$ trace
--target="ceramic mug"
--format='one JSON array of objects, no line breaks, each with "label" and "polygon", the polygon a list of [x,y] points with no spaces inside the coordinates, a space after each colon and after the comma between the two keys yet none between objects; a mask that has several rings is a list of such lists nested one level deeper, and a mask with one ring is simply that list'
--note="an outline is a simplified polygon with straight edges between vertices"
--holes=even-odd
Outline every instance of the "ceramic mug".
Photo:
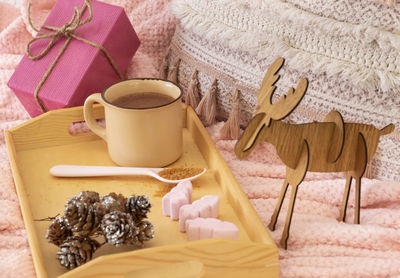
[{"label": "ceramic mug", "polygon": [[[84,104],[84,118],[89,128],[96,134],[107,142],[108,150],[111,159],[117,164],[121,166],[146,167],[163,167],[176,161],[182,155],[182,144],[183,114],[181,101],[182,95],[181,89],[173,83],[165,80],[153,79],[131,79],[116,83],[107,88],[101,93],[92,94],[86,100]],[[123,108],[112,103],[117,99],[128,94],[142,93],[141,94],[148,92],[159,93],[173,97],[171,101],[164,105],[154,107],[136,108]],[[94,102],[97,102],[104,106],[106,128],[99,125],[93,115],[93,111],[92,107]]]}]

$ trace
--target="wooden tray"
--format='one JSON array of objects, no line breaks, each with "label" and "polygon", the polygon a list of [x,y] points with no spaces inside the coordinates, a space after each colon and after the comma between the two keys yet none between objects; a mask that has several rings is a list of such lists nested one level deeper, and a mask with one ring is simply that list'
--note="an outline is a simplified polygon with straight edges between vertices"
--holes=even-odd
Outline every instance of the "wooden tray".
[{"label": "wooden tray", "polygon": [[[182,157],[170,167],[208,167],[207,173],[193,182],[193,200],[207,194],[213,194],[221,196],[220,215],[221,220],[233,222],[239,229],[239,241],[217,239],[188,242],[186,234],[179,232],[178,222],[162,215],[161,206],[161,197],[170,190],[171,186],[147,177],[56,178],[49,175],[49,169],[55,164],[115,165],[108,156],[105,142],[92,133],[73,136],[67,131],[72,122],[83,121],[82,107],[71,108],[48,112],[6,132],[6,140],[12,170],[29,241],[36,272],[39,277],[123,277],[127,272],[148,267],[155,268],[188,260],[197,260],[204,264],[205,277],[278,277],[278,250],[252,206],[193,110],[184,106],[184,148]],[[153,206],[148,218],[155,227],[155,239],[145,243],[145,248],[135,250],[132,246],[117,247],[103,246],[96,252],[93,260],[82,266],[70,271],[60,266],[56,257],[57,247],[46,242],[45,235],[49,222],[36,220],[62,213],[67,199],[83,190],[94,190],[102,195],[112,192],[121,193],[127,196],[134,194],[147,194]],[[104,109],[100,106],[95,106],[95,114],[98,119],[104,117]]]}]

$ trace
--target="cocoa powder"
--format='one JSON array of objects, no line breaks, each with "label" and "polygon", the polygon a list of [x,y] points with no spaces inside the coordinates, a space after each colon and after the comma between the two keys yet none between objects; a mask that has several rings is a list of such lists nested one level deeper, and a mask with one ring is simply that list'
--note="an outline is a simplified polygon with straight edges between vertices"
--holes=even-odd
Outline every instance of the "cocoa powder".
[{"label": "cocoa powder", "polygon": [[173,180],[179,180],[191,177],[200,174],[203,170],[203,168],[169,168],[163,170],[158,173],[159,175],[160,176],[166,179]]}]

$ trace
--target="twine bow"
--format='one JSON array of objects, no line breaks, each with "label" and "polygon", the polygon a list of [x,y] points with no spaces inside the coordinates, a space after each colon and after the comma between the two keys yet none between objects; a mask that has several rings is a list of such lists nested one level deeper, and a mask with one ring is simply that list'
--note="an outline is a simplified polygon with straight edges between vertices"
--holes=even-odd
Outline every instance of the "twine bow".
[{"label": "twine bow", "polygon": [[[77,28],[91,21],[93,17],[93,13],[91,0],[85,0],[83,7],[79,11],[78,7],[74,7],[74,13],[70,21],[59,27],[44,25],[40,28],[46,29],[53,32],[43,32],[33,26],[30,15],[31,2],[28,6],[28,20],[29,24],[38,34],[38,36],[34,38],[27,44],[26,51],[27,57],[33,60],[37,60],[40,59],[46,55],[56,43],[58,39],[65,37],[66,39],[65,43],[44,75],[34,91],[34,98],[43,112],[46,112],[46,109],[38,96],[40,90],[60,58],[68,46],[72,38],[78,40],[97,48],[102,51],[120,79],[122,80],[123,76],[115,64],[108,52],[103,46],[92,41],[87,40],[74,34]],[[32,55],[30,47],[34,42],[43,39],[51,39],[45,48],[38,55]],[[82,16],[87,7],[89,14],[85,20],[82,20]]]}]

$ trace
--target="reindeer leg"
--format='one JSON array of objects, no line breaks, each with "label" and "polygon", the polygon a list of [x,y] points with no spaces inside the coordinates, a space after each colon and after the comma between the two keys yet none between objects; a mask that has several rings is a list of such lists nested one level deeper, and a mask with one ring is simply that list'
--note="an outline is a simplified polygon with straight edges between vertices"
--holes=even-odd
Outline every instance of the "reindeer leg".
[{"label": "reindeer leg", "polygon": [[289,233],[294,207],[296,197],[299,184],[302,182],[305,176],[308,169],[309,163],[309,149],[308,142],[305,140],[303,145],[301,149],[301,155],[298,163],[295,169],[289,168],[291,167],[286,167],[286,179],[292,187],[292,189],[289,206],[287,214],[285,226],[282,235],[280,243],[283,248],[287,249],[287,242],[289,237]]},{"label": "reindeer leg", "polygon": [[281,239],[280,244],[284,249],[287,249],[287,242],[289,237],[289,233],[291,222],[292,217],[295,203],[297,192],[299,184],[298,184],[294,186],[292,184],[292,189],[289,206],[287,214],[285,226],[283,231]]},{"label": "reindeer leg", "polygon": [[358,138],[357,150],[355,170],[351,173],[353,177],[354,177],[356,181],[355,204],[355,214],[354,223],[359,225],[360,221],[360,207],[361,183],[361,179],[365,172],[368,161],[368,151],[366,141],[363,134],[360,131]]},{"label": "reindeer leg", "polygon": [[340,212],[340,217],[339,215],[338,221],[346,222],[345,221],[346,214],[348,199],[352,181],[352,177],[350,173],[348,173],[347,176],[346,184],[344,193],[343,197],[342,206]]},{"label": "reindeer leg", "polygon": [[274,231],[275,229],[276,224],[282,205],[283,201],[287,191],[288,185],[289,187],[289,182],[285,179],[282,187],[278,201],[276,207],[272,216],[269,224],[268,227],[271,231]]},{"label": "reindeer leg", "polygon": [[360,205],[361,181],[361,177],[357,177],[359,178],[356,178],[356,182],[355,201],[355,211],[354,224],[360,224]]}]

